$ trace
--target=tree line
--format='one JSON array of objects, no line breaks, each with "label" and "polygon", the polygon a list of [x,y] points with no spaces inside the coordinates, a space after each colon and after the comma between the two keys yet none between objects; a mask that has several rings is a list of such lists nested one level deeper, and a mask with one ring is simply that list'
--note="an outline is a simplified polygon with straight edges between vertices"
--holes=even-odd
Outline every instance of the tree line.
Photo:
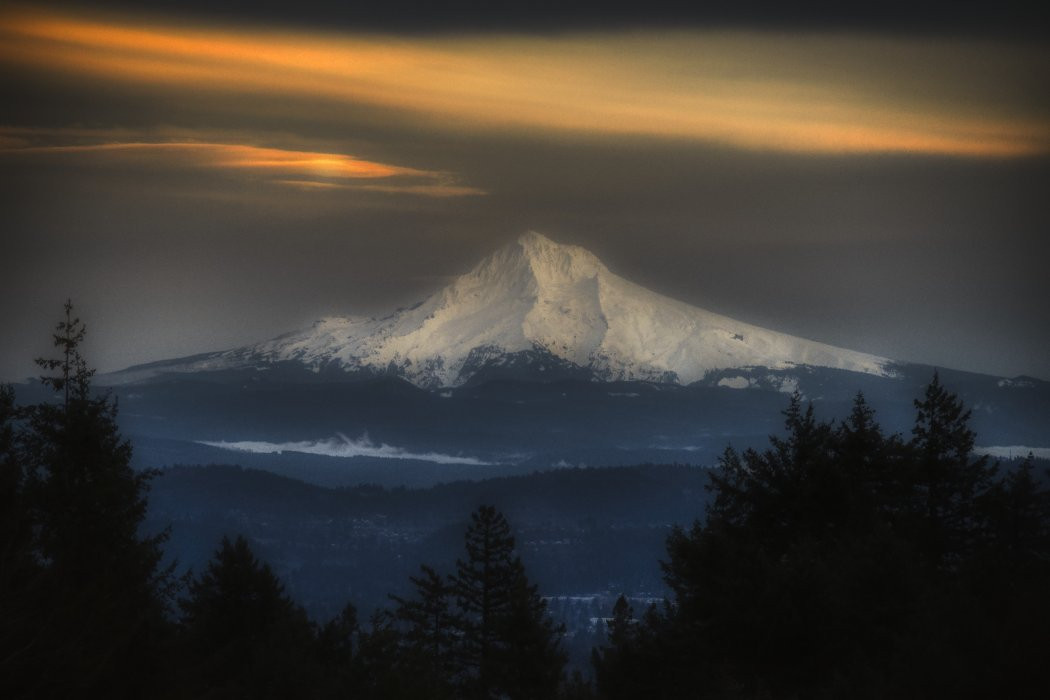
[{"label": "tree line", "polygon": [[817,420],[812,404],[805,406],[796,393],[785,413],[786,438],[772,437],[767,450],[726,451],[710,479],[715,498],[704,521],[671,532],[662,569],[674,599],[637,617],[624,598],[617,602],[610,625],[610,645],[593,653],[598,691],[605,698],[933,698],[1046,697],[1050,680],[1050,492],[1034,472],[1031,456],[1015,470],[1005,470],[974,454],[975,434],[968,426],[970,412],[935,376],[915,404],[916,418],[910,439],[884,433],[862,395],[857,395],[850,417],[838,424]]},{"label": "tree line", "polygon": [[203,571],[180,577],[162,562],[166,534],[142,534],[150,473],[132,470],[130,444],[119,436],[116,401],[91,390],[91,371],[79,351],[85,330],[68,301],[54,337],[58,358],[38,361],[54,400],[20,407],[10,386],[0,387],[0,690],[5,697],[496,698],[745,698],[1042,696],[1050,686],[1050,495],[1029,461],[1008,471],[973,453],[974,437],[963,403],[934,377],[917,406],[911,437],[885,434],[861,395],[842,423],[824,422],[795,394],[785,412],[786,437],[771,437],[768,450],[726,451],[710,478],[715,501],[702,521],[671,531],[662,567],[672,597],[660,605],[636,612],[622,596],[610,612],[607,643],[593,651],[593,681],[566,674],[561,634],[516,553],[511,526],[491,505],[477,508],[465,530],[463,555],[442,572],[425,564],[411,580],[413,592],[364,621],[350,603],[332,621],[313,623],[242,537],[225,538]]}]

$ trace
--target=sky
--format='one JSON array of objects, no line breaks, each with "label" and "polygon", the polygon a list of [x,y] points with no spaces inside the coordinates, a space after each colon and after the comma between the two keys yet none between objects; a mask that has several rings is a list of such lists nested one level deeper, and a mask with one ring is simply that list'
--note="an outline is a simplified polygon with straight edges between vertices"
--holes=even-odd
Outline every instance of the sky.
[{"label": "sky", "polygon": [[35,375],[32,358],[49,352],[50,331],[69,297],[89,327],[88,359],[101,370],[242,345],[302,327],[321,315],[382,313],[421,299],[528,229],[589,248],[615,272],[668,296],[779,331],[894,358],[998,375],[1050,378],[1050,32],[1045,20],[1021,3],[884,3],[859,9],[824,3],[741,2],[698,9],[660,0],[640,5],[493,2],[480,12],[461,2],[299,3],[108,2],[0,4],[0,351],[0,381]]}]

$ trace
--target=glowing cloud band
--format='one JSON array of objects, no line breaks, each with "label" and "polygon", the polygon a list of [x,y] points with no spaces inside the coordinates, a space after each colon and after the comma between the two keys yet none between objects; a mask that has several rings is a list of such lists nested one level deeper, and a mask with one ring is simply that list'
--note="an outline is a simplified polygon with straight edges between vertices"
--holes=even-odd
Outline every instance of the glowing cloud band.
[{"label": "glowing cloud band", "polygon": [[820,35],[801,37],[703,32],[574,35],[551,38],[500,36],[441,38],[347,37],[279,31],[244,31],[81,17],[36,11],[0,11],[0,62],[111,81],[157,85],[167,90],[211,90],[219,100],[246,93],[316,98],[391,110],[407,119],[424,120],[428,126],[452,129],[512,129],[685,138],[750,149],[813,153],[912,153],[975,157],[1007,157],[1050,153],[1048,118],[1019,97],[1003,105],[995,84],[1047,57],[1006,52],[1001,75],[972,76],[972,67],[988,46],[833,37]]},{"label": "glowing cloud band", "polygon": [[[197,142],[115,142],[59,145],[34,145],[18,134],[28,134],[37,138],[62,139],[62,129],[52,133],[42,130],[0,129],[0,155],[40,157],[85,157],[97,164],[143,164],[145,160],[152,166],[202,168],[238,173],[261,178],[271,183],[306,189],[353,189],[399,194],[443,197],[485,194],[482,190],[455,184],[452,174],[391,165],[357,158],[345,154],[301,151],[236,144]],[[382,184],[360,184],[362,180]]]}]

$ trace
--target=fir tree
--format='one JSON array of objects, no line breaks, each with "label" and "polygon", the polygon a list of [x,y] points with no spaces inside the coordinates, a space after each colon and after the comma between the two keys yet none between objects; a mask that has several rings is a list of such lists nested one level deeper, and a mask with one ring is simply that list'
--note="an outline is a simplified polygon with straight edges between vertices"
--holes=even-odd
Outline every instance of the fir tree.
[{"label": "fir tree", "polygon": [[17,419],[13,390],[8,386],[0,384],[0,621],[0,677],[7,679],[12,690],[28,688],[40,650],[34,642],[41,614],[38,590],[42,569],[35,553],[30,506],[26,493],[26,476],[22,461],[16,451]]},{"label": "fir tree", "polygon": [[460,652],[465,677],[463,686],[465,695],[485,699],[503,696],[513,698],[540,698],[554,696],[561,679],[566,658],[559,647],[561,630],[553,625],[546,614],[546,604],[538,594],[536,587],[528,582],[523,565],[514,550],[515,543],[509,525],[503,515],[491,506],[482,506],[471,515],[471,523],[465,534],[466,559],[457,560],[457,574],[451,579],[461,614],[462,641]]},{"label": "fir tree", "polygon": [[90,370],[80,351],[86,330],[67,301],[64,319],[58,324],[53,343],[61,350],[59,358],[36,360],[46,372],[40,382],[55,392],[58,401],[26,407],[19,412],[22,421],[16,437],[19,466],[6,468],[7,481],[20,491],[21,520],[32,524],[33,590],[24,602],[36,617],[35,628],[16,656],[19,677],[29,679],[33,692],[44,694],[106,694],[113,697],[142,695],[154,680],[159,664],[159,644],[167,629],[165,614],[171,579],[159,566],[163,536],[144,537],[139,533],[146,509],[146,493],[151,473],[132,470],[130,444],[121,438],[116,424],[117,404],[106,395],[93,395]]},{"label": "fir tree", "polygon": [[[905,464],[903,445],[898,435],[886,436],[877,421],[874,409],[868,404],[862,393],[858,393],[848,417],[838,426],[834,441],[835,461],[848,480],[849,498],[848,509],[856,516],[878,513],[884,517],[899,513],[904,506],[907,475],[900,473]],[[860,526],[872,526],[872,522],[863,522]]]},{"label": "fir tree", "polygon": [[621,594],[614,603],[612,619],[608,623],[608,638],[610,643],[615,646],[622,646],[630,643],[634,635],[634,627],[636,622],[633,608],[625,596]]},{"label": "fir tree", "polygon": [[564,631],[564,626],[555,625],[547,613],[547,602],[539,595],[537,586],[528,582],[523,574],[514,584],[511,593],[509,614],[502,622],[503,634],[505,646],[503,667],[505,674],[498,684],[504,695],[512,700],[537,700],[554,697],[563,679],[566,656],[559,643]]},{"label": "fir tree", "polygon": [[979,517],[975,507],[982,494],[990,488],[994,471],[987,456],[974,457],[975,433],[969,426],[970,412],[957,397],[943,386],[936,372],[921,399],[914,402],[917,413],[910,447],[914,452],[913,491],[913,511],[918,519],[919,537],[931,560],[940,565],[952,565],[955,560],[972,552],[982,534]]},{"label": "fir tree", "polygon": [[401,653],[401,638],[394,615],[389,611],[378,611],[371,616],[368,628],[359,634],[359,652],[362,696],[387,700],[410,700],[428,695],[428,690],[420,687],[419,679],[412,677],[402,662]]},{"label": "fir tree", "polygon": [[1019,466],[1004,473],[987,493],[982,505],[990,520],[988,537],[998,555],[1003,559],[1002,564],[1012,568],[1048,567],[1050,562],[1044,555],[1050,551],[1050,491],[1040,488],[1040,484],[1034,473],[1034,456],[1030,453]]},{"label": "fir tree", "polygon": [[461,680],[458,653],[461,638],[458,631],[462,626],[462,619],[453,605],[453,593],[450,584],[430,566],[422,565],[420,576],[409,577],[417,592],[414,599],[392,598],[398,603],[393,615],[403,627],[401,656],[408,670],[424,687],[430,697],[450,697],[455,683]]},{"label": "fir tree", "polygon": [[593,650],[591,659],[598,687],[604,697],[611,698],[631,697],[637,691],[636,682],[641,679],[637,662],[637,647],[635,643],[636,623],[633,609],[624,595],[620,595],[614,604],[612,611],[612,618],[606,622],[607,632],[606,639],[608,643]]},{"label": "fir tree", "polygon": [[276,698],[307,695],[319,672],[313,661],[313,629],[304,611],[285,594],[283,586],[268,565],[257,560],[243,536],[233,541],[225,538],[204,572],[190,582],[187,597],[181,600],[183,636],[190,668],[190,687],[185,691],[196,696]]},{"label": "fir tree", "polygon": [[331,619],[320,628],[317,637],[318,656],[327,684],[326,693],[332,696],[349,696],[358,686],[357,668],[358,656],[357,641],[360,632],[357,611],[354,605],[348,603],[335,618]]}]

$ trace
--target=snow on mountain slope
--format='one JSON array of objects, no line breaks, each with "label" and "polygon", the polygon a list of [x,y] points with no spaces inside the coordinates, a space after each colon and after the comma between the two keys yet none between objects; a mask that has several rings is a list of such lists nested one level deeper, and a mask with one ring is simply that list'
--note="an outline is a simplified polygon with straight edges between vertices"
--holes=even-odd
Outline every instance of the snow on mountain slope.
[{"label": "snow on mountain slope", "polygon": [[315,370],[335,365],[346,370],[369,369],[394,372],[420,386],[431,388],[463,384],[482,360],[535,350],[593,371],[601,379],[677,381],[684,384],[699,380],[709,371],[745,367],[789,368],[798,364],[827,367],[886,376],[890,360],[755,327],[657,294],[611,273],[594,255],[580,247],[560,244],[532,231],[483,260],[475,268],[414,307],[382,318],[344,317],[321,319],[308,329],[251,346],[156,366],[157,371],[195,371],[262,366],[281,361],[298,361]]}]

